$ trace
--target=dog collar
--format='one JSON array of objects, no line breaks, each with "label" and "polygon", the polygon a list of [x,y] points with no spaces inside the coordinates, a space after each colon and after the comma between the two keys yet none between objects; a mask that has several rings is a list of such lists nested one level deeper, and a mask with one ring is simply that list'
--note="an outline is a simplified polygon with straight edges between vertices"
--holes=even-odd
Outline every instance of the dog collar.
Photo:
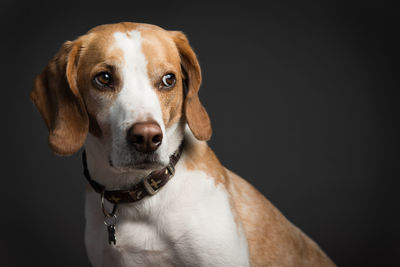
[{"label": "dog collar", "polygon": [[[116,245],[116,231],[117,215],[116,215],[118,203],[129,203],[138,201],[142,199],[146,196],[151,196],[155,194],[172,178],[175,173],[175,167],[180,157],[183,145],[180,145],[179,149],[174,154],[170,156],[169,164],[164,168],[160,170],[151,172],[151,173],[129,189],[123,190],[106,190],[104,185],[97,182],[92,179],[88,170],[87,164],[86,151],[84,150],[82,154],[82,162],[84,171],[84,175],[94,190],[101,195],[101,205],[104,216],[104,224],[106,225],[108,233],[108,243]],[[106,199],[114,205],[111,212],[107,211],[104,205],[104,199]]]},{"label": "dog collar", "polygon": [[139,183],[132,186],[131,188],[122,190],[106,190],[104,185],[101,184],[92,179],[87,166],[86,151],[84,150],[82,154],[83,173],[89,183],[92,187],[97,193],[101,194],[102,202],[104,198],[110,202],[114,204],[123,203],[129,203],[138,201],[142,199],[147,196],[151,196],[157,193],[174,175],[175,171],[175,167],[180,157],[182,149],[182,144],[176,152],[170,156],[170,161],[167,167],[160,170],[154,171],[144,178]]}]

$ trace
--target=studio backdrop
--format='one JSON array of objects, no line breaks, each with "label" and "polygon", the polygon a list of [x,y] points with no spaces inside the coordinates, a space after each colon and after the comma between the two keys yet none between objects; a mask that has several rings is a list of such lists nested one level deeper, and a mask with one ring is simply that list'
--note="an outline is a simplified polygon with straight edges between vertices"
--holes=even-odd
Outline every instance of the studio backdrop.
[{"label": "studio backdrop", "polygon": [[47,127],[28,97],[34,80],[65,40],[73,40],[96,25],[126,21],[150,23],[171,30],[180,30],[186,33],[198,57],[203,75],[200,97],[211,118],[214,135],[209,143],[223,164],[253,184],[291,221],[317,242],[339,266],[397,266],[400,252],[399,179],[399,122],[398,9],[388,4],[323,2],[304,3],[300,2],[273,4],[268,1],[116,1],[4,1],[0,4],[1,38],[2,137],[1,170],[1,211],[0,266],[89,266],[84,246],[84,196],[86,181],[82,174],[81,152],[69,157],[56,157],[47,146]]}]

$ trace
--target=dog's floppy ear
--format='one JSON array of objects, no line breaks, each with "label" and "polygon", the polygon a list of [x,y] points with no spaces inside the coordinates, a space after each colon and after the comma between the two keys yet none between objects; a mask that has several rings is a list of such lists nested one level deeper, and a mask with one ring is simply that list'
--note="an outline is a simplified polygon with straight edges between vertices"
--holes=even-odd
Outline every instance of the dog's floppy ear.
[{"label": "dog's floppy ear", "polygon": [[60,155],[70,155],[78,151],[83,145],[88,132],[89,122],[87,113],[81,96],[77,87],[77,79],[76,67],[81,45],[79,40],[74,42],[68,41],[64,43],[59,51],[48,64],[42,72],[36,77],[33,88],[30,95],[33,102],[36,106],[43,118],[49,131],[48,141],[51,148],[54,152]]},{"label": "dog's floppy ear", "polygon": [[201,72],[199,64],[195,54],[189,44],[189,41],[183,33],[178,31],[171,31],[170,34],[171,34],[180,54],[182,67],[186,77],[184,79],[188,86],[188,90],[184,104],[184,113],[188,124],[195,137],[199,140],[209,140],[212,134],[211,122],[205,109],[199,100],[198,93],[201,82]]}]

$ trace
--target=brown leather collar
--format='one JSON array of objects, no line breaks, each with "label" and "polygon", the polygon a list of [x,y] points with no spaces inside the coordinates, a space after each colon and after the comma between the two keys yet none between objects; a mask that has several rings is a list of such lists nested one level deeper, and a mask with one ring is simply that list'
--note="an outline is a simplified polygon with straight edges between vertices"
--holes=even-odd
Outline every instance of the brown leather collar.
[{"label": "brown leather collar", "polygon": [[146,196],[150,196],[156,194],[173,176],[175,172],[175,166],[179,159],[181,154],[182,148],[182,144],[177,151],[172,155],[170,157],[170,162],[167,167],[160,170],[151,172],[148,176],[142,179],[142,181],[136,184],[129,189],[123,190],[106,190],[104,185],[102,185],[92,179],[87,168],[86,151],[84,150],[82,154],[82,162],[84,170],[83,173],[89,183],[96,192],[100,194],[106,199],[110,202],[114,204],[135,202],[141,200]]}]

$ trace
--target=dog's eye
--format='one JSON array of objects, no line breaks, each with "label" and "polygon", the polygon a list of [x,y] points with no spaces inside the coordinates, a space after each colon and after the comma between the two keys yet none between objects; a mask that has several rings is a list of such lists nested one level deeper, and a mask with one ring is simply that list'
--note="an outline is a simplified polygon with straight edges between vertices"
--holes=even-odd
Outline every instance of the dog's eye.
[{"label": "dog's eye", "polygon": [[113,83],[113,80],[111,76],[108,72],[102,72],[98,74],[97,74],[94,79],[94,82],[97,86],[102,87],[112,87]]},{"label": "dog's eye", "polygon": [[176,79],[174,74],[170,73],[165,75],[162,78],[162,86],[165,88],[170,88],[174,86],[176,82]]}]

